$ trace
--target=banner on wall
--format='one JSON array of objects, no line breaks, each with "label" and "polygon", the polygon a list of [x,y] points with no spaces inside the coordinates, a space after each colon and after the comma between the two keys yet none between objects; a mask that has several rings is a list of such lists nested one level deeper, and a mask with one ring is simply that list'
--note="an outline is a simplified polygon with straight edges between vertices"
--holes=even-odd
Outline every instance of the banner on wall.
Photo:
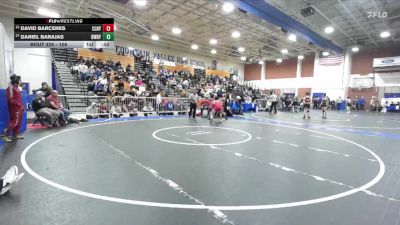
[{"label": "banner on wall", "polygon": [[201,67],[205,67],[205,62],[196,60],[189,59],[185,57],[182,57],[165,54],[154,52],[147,51],[134,48],[124,47],[120,46],[116,46],[115,49],[116,53],[120,55],[129,55],[137,57],[142,57],[150,59],[154,59],[158,62],[170,62],[178,64],[189,65]]},{"label": "banner on wall", "polygon": [[376,58],[374,58],[373,63],[373,67],[387,67],[396,66],[400,66],[400,56],[396,56],[394,57]]}]

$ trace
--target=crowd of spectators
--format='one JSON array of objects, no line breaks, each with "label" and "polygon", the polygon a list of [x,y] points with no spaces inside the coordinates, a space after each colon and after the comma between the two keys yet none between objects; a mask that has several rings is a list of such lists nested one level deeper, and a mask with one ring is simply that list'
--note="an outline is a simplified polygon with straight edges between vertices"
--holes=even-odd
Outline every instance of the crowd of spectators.
[{"label": "crowd of spectators", "polygon": [[[372,96],[369,102],[369,107],[367,108],[366,100],[364,96],[358,97],[359,96],[350,97],[350,96],[344,99],[341,96],[336,99],[330,99],[327,95],[329,104],[327,108],[330,110],[342,110],[342,104],[344,105],[344,109],[348,112],[353,111],[374,111],[378,112],[385,111],[386,107],[391,106],[400,107],[400,102],[389,101],[385,99],[378,100],[375,96]],[[298,97],[293,94],[283,94],[278,97],[277,104],[277,108],[282,111],[298,112],[303,110],[303,99]],[[317,97],[312,97],[312,108],[317,110],[321,110],[322,106],[323,96]],[[264,108],[269,108],[271,103],[270,96],[272,95],[267,95],[265,98],[264,105],[260,105],[259,107]]]},{"label": "crowd of spectators", "polygon": [[[161,66],[158,74],[149,67],[144,70],[133,69],[132,65],[123,66],[119,61],[115,63],[111,60],[104,62],[99,59],[85,59],[81,57],[76,64],[67,63],[77,80],[87,85],[88,95],[98,96],[151,97],[156,97],[155,103],[131,101],[127,104],[114,104],[107,107],[105,102],[87,107],[88,112],[95,109],[105,113],[113,112],[113,115],[122,115],[125,111],[135,115],[137,111],[158,111],[160,106],[162,97],[178,97],[187,98],[192,94],[196,94],[196,99],[208,100],[199,105],[202,112],[207,108],[207,103],[219,98],[224,104],[224,112],[229,115],[242,113],[241,109],[242,103],[255,103],[256,99],[266,100],[258,105],[259,109],[269,108],[271,95],[269,90],[256,89],[238,82],[237,75],[232,74],[228,77],[222,77],[213,75],[207,76],[202,76],[196,73],[192,74],[188,71],[173,71],[165,69]],[[70,112],[57,100],[56,95],[47,84],[43,83],[38,93],[35,112],[48,118],[49,123],[53,124],[56,113],[59,121],[64,123]],[[340,110],[343,102],[351,110],[361,111],[365,110],[374,111],[380,111],[386,106],[392,105],[394,103],[382,102],[373,97],[370,102],[370,108],[366,110],[366,100],[363,96],[358,97],[344,99],[340,97],[335,100],[328,99],[329,104],[327,108],[331,110]],[[293,94],[283,94],[278,96],[276,105],[279,110],[286,111],[298,112],[303,110],[303,99]],[[312,98],[312,108],[321,109],[322,97]],[[43,108],[49,108],[57,113],[51,111]],[[172,92],[174,96],[167,96]],[[145,65],[151,63],[146,61]],[[193,101],[191,105],[193,111]]]},{"label": "crowd of spectators", "polygon": [[215,96],[227,98],[231,100],[239,101],[240,104],[244,102],[252,102],[256,99],[265,97],[264,92],[242,84],[238,82],[237,75],[233,74],[228,77],[212,76],[202,76],[196,73],[191,73],[188,71],[173,71],[165,69],[161,66],[158,75],[154,70],[150,69],[141,70],[133,69],[130,64],[124,68],[119,61],[115,63],[111,61],[104,62],[99,59],[86,59],[80,58],[75,66],[70,63],[71,71],[80,82],[87,83],[87,90],[89,95],[104,96],[122,96],[145,97],[170,97],[169,94],[174,93],[174,97],[178,97],[187,98],[191,92],[196,92],[199,98],[209,99]]}]

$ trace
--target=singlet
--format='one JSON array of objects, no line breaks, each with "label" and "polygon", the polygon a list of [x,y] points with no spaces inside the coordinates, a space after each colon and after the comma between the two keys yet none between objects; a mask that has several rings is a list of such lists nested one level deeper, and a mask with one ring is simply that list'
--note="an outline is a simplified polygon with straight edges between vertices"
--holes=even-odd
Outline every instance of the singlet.
[{"label": "singlet", "polygon": [[213,107],[215,111],[221,111],[222,109],[222,104],[220,100],[215,100],[213,105],[215,105]]},{"label": "singlet", "polygon": [[304,104],[306,105],[310,105],[311,101],[311,100],[310,96],[306,96],[304,99]]},{"label": "singlet", "polygon": [[324,97],[322,100],[322,105],[323,107],[327,107],[329,103],[329,101],[328,97]]}]

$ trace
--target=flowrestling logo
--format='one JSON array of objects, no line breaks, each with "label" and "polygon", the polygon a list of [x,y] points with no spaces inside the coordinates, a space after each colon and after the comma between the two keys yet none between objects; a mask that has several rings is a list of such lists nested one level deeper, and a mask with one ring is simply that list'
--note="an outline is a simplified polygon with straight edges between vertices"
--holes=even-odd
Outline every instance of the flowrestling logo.
[{"label": "flowrestling logo", "polygon": [[367,12],[368,18],[387,18],[388,14],[386,11],[369,11],[371,12]]}]

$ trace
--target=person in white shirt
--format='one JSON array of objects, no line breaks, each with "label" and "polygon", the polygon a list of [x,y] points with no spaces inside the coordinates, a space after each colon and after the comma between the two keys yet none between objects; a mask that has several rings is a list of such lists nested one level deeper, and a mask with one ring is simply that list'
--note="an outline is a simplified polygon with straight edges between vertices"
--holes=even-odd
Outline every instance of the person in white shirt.
[{"label": "person in white shirt", "polygon": [[346,100],[346,113],[350,113],[352,102],[351,98],[348,96]]},{"label": "person in white shirt", "polygon": [[147,102],[145,106],[143,108],[143,112],[150,112],[154,111],[153,107],[151,106],[150,102]]},{"label": "person in white shirt", "polygon": [[79,63],[78,70],[80,74],[80,78],[82,82],[85,81],[88,73],[88,66],[83,63],[81,63],[80,65]]},{"label": "person in white shirt", "polygon": [[182,83],[182,87],[183,89],[187,89],[189,86],[189,82],[186,78]]},{"label": "person in white shirt", "polygon": [[274,108],[274,112],[276,115],[277,111],[277,108],[276,108],[278,101],[278,97],[275,93],[273,90],[270,95],[271,106],[270,107],[269,113],[271,113]]},{"label": "person in white shirt", "polygon": [[147,102],[145,106],[143,108],[144,116],[152,115],[151,111],[152,113],[154,110],[150,103],[151,102]]},{"label": "person in white shirt", "polygon": [[160,92],[158,92],[156,96],[156,101],[157,109],[157,113],[159,110],[162,102],[162,98]]},{"label": "person in white shirt", "polygon": [[235,75],[233,75],[232,78],[233,81],[237,81],[237,76]]},{"label": "person in white shirt", "polygon": [[[374,95],[371,99],[370,104],[370,111],[376,111],[377,110],[376,103],[376,99]],[[384,100],[381,102],[386,102]]]}]

